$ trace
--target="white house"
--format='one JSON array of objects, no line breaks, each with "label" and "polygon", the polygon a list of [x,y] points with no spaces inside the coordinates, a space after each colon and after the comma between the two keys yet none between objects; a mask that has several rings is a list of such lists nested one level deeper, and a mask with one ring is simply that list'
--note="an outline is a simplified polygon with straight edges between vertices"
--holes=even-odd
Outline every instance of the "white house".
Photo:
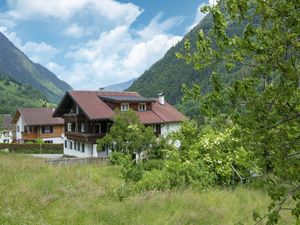
[{"label": "white house", "polygon": [[12,121],[15,127],[16,133],[16,141],[22,143],[31,141],[34,142],[39,139],[42,139],[46,143],[62,144],[64,141],[64,120],[60,118],[53,118],[52,115],[55,109],[47,108],[18,108],[14,116]]},{"label": "white house", "polygon": [[4,115],[0,115],[1,118],[0,123],[1,121],[0,128],[0,143],[12,143],[13,139],[13,124],[11,122],[12,119],[10,115],[8,114],[2,114]]},{"label": "white house", "polygon": [[64,154],[80,157],[99,156],[108,156],[108,149],[105,149],[101,152],[97,152],[96,140],[105,136],[109,129],[113,123],[112,119],[117,108],[121,111],[127,111],[131,109],[135,111],[139,118],[141,123],[148,126],[152,126],[157,136],[165,136],[180,129],[181,122],[186,118],[172,106],[165,101],[163,94],[156,98],[145,98],[134,92],[118,92],[96,91],[68,91],[63,98],[52,116],[64,118],[65,122]]}]

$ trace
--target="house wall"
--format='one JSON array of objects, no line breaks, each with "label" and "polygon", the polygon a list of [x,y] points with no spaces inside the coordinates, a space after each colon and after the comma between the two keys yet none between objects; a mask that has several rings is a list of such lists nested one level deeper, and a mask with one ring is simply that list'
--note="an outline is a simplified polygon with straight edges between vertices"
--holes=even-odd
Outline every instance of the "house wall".
[{"label": "house wall", "polygon": [[12,143],[13,139],[13,132],[9,130],[3,130],[1,131],[0,132],[0,143]]},{"label": "house wall", "polygon": [[165,137],[169,134],[173,132],[175,132],[179,131],[181,126],[181,122],[177,122],[173,123],[166,123],[161,126],[161,134],[164,138]]},{"label": "house wall", "polygon": [[[22,138],[22,132],[24,132],[24,121],[22,115],[20,115],[17,121],[15,129],[16,129],[16,138],[17,140],[21,140]],[[19,132],[17,128],[17,127],[19,126]]]},{"label": "house wall", "polygon": [[[84,143],[84,152],[82,152],[82,149],[78,150],[78,146],[75,150],[75,141],[71,140],[69,140],[65,137],[63,140],[64,144],[64,154],[67,155],[79,157],[98,157],[98,155],[96,147],[98,145],[94,144]],[[81,147],[82,142],[79,142]],[[71,144],[69,143],[72,143],[72,147],[71,149]],[[67,143],[67,144],[65,143],[66,141]]]},{"label": "house wall", "polygon": [[61,125],[53,125],[53,132],[51,133],[42,133],[42,126],[39,127],[37,133],[38,131],[38,138],[40,138],[44,140],[49,139],[54,139],[52,140],[59,138],[61,139],[61,143],[60,141],[61,144],[63,140],[62,137],[62,136],[64,132],[64,126],[63,124]]}]

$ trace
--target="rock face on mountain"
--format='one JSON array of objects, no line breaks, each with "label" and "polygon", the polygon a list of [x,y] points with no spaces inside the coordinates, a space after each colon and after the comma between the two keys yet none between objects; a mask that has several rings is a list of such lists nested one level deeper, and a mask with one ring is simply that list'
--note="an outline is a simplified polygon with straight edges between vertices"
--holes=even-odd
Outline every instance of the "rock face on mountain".
[{"label": "rock face on mountain", "polygon": [[[181,53],[185,52],[184,45],[185,40],[188,38],[192,44],[192,46],[196,43],[199,31],[202,30],[205,34],[212,28],[212,16],[209,14],[203,18],[201,22],[185,35],[185,37],[173,47],[168,50],[164,57],[155,63],[138,78],[127,90],[130,91],[136,91],[146,97],[152,97],[163,91],[166,97],[166,100],[172,104],[176,104],[180,102],[183,94],[181,90],[183,84],[190,85],[193,83],[201,84],[202,92],[205,93],[210,90],[209,79],[210,69],[202,71],[196,71],[192,65],[187,65],[184,60],[177,59],[175,54],[179,52]],[[222,77],[221,77],[225,83],[229,83],[235,79],[237,79],[242,76],[244,67],[237,66],[235,70],[229,73],[224,66]],[[233,34],[239,34],[245,28],[243,23],[230,24],[228,31]]]},{"label": "rock face on mountain", "polygon": [[46,68],[39,64],[33,62],[21,51],[10,41],[0,32],[0,74],[9,77],[18,82],[23,84],[27,84],[31,86],[44,94],[49,102],[57,103],[64,94],[66,90],[72,90],[71,86],[65,82],[57,78],[57,76]]}]

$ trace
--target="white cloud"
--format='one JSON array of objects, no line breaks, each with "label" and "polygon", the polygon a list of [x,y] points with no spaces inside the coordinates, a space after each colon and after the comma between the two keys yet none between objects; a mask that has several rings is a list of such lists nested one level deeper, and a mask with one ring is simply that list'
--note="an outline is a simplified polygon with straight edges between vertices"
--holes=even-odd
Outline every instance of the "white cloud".
[{"label": "white cloud", "polygon": [[190,24],[189,28],[188,26],[186,30],[187,32],[189,31],[193,28],[204,18],[206,14],[202,12],[201,13],[201,8],[205,6],[206,5],[205,3],[201,3],[197,8],[196,14],[193,22],[191,26]]},{"label": "white cloud", "polygon": [[64,33],[67,36],[77,38],[81,37],[87,34],[87,33],[84,28],[75,23],[73,23],[69,26],[68,26]]},{"label": "white cloud", "polygon": [[198,24],[199,24],[202,19],[206,16],[206,13],[201,12],[201,8],[207,5],[212,6],[216,5],[218,1],[219,0],[208,0],[208,3],[202,3],[197,7],[196,14],[194,18],[194,20],[192,24],[193,25],[191,25],[186,28],[186,32],[190,31],[193,28]]},{"label": "white cloud", "polygon": [[88,11],[89,16],[91,14],[99,16],[102,16],[111,21],[120,22],[130,24],[139,16],[142,11],[139,7],[131,3],[121,3],[117,1],[113,0],[100,0],[102,1],[94,0],[46,0],[48,1],[40,0],[30,0],[30,4],[27,0],[11,0],[7,2],[11,10],[7,13],[12,16],[17,20],[23,20],[32,19],[36,20],[40,19],[53,18],[64,20],[68,20],[77,15]]},{"label": "white cloud", "polygon": [[[168,49],[179,41],[182,37],[171,35],[165,31],[176,24],[170,21],[175,21],[178,19],[171,18],[158,24],[159,15],[151,21],[148,26],[141,30],[132,33],[128,26],[119,26],[107,32],[104,32],[97,38],[77,47],[77,49],[67,53],[66,57],[73,58],[74,62],[71,69],[65,72],[64,76],[68,77],[68,81],[73,87],[83,89],[95,89],[109,84],[128,80],[138,76],[151,66],[156,61],[161,58]],[[155,28],[150,33],[149,27]]]},{"label": "white cloud", "polygon": [[22,51],[24,51],[29,57],[32,61],[45,65],[57,55],[60,51],[60,50],[44,42],[39,43],[33,42],[26,42],[25,45],[24,45],[20,47]]},{"label": "white cloud", "polygon": [[22,47],[22,43],[20,38],[19,38],[15,32],[13,32],[9,31],[7,27],[1,26],[0,27],[0,32],[4,34],[13,44],[19,48]]},{"label": "white cloud", "polygon": [[179,24],[183,21],[183,18],[181,17],[172,17],[162,21],[161,20],[163,14],[161,13],[160,13],[157,15],[150,21],[149,25],[142,29],[138,31],[137,32],[137,33],[141,38],[146,39],[150,39],[154,36],[158,34],[163,33],[167,31],[171,28]]}]

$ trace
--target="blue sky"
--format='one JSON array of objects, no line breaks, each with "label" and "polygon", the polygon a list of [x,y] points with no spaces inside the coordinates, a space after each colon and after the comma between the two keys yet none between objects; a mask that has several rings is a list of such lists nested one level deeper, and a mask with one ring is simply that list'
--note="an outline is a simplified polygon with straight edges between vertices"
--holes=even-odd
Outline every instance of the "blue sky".
[{"label": "blue sky", "polygon": [[167,50],[178,42],[191,27],[199,22],[205,16],[200,12],[199,7],[208,4],[213,4],[215,0],[134,0],[130,1],[122,0],[6,0],[0,0],[0,31],[4,34],[18,47],[23,51],[35,62],[42,64],[52,71],[60,78],[66,81],[75,89],[86,89],[93,90],[103,86],[125,81],[139,76],[155,62],[162,57]]}]

